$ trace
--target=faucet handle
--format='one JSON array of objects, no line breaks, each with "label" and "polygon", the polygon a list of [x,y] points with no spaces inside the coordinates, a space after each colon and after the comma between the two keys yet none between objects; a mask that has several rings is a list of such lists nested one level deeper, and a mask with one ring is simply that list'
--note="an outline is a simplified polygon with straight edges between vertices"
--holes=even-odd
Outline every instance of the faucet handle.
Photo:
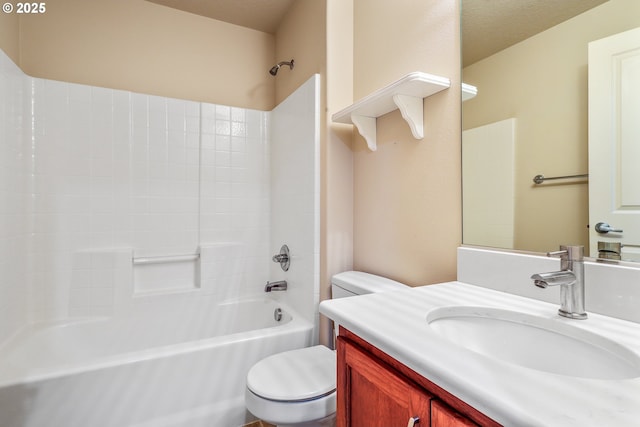
[{"label": "faucet handle", "polygon": [[288,246],[286,244],[281,246],[280,252],[272,257],[272,261],[280,264],[283,271],[288,271],[290,264],[291,259]]},{"label": "faucet handle", "polygon": [[550,257],[561,257],[564,255],[568,255],[568,252],[565,248],[564,250],[554,251],[547,252],[547,256]]},{"label": "faucet handle", "polygon": [[583,261],[584,257],[584,246],[580,245],[561,245],[559,251],[552,251],[547,253],[547,257],[559,257],[564,260],[577,261]]}]

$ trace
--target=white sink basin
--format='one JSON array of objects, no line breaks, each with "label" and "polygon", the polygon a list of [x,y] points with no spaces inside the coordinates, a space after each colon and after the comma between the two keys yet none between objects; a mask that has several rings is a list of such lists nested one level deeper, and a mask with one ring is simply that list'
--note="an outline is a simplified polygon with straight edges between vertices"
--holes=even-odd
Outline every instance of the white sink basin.
[{"label": "white sink basin", "polygon": [[535,316],[513,311],[484,307],[462,306],[451,306],[432,309],[427,316],[427,321],[432,329],[450,341],[469,350],[506,362],[528,368],[563,375],[586,378],[616,380],[640,377],[640,358],[635,353],[623,346],[602,336],[571,325],[566,322],[588,322],[589,320],[563,320]]}]

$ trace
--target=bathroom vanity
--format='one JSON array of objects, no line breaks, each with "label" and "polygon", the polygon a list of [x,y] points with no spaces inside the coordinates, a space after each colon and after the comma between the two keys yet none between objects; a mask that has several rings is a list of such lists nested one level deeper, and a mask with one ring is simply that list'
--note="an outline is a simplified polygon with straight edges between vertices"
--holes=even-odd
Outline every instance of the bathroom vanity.
[{"label": "bathroom vanity", "polygon": [[321,302],[320,312],[341,325],[338,341],[338,427],[411,425],[412,419],[419,418],[418,426],[599,426],[603,425],[636,426],[640,415],[640,324],[591,313],[586,320],[567,319],[557,315],[559,305],[459,282],[441,284]]},{"label": "bathroom vanity", "polygon": [[366,425],[371,427],[400,426],[408,425],[440,427],[491,426],[500,425],[436,385],[349,331],[342,327],[337,345],[337,390],[338,394],[337,419],[337,427],[353,427]]}]

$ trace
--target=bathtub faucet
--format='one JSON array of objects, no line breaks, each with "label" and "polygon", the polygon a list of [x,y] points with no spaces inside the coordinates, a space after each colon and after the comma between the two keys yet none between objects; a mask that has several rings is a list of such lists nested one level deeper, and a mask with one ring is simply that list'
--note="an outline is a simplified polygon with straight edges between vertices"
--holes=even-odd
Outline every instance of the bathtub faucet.
[{"label": "bathtub faucet", "polygon": [[268,281],[264,288],[265,292],[278,291],[283,291],[287,290],[287,282],[283,280],[283,281],[270,282]]}]

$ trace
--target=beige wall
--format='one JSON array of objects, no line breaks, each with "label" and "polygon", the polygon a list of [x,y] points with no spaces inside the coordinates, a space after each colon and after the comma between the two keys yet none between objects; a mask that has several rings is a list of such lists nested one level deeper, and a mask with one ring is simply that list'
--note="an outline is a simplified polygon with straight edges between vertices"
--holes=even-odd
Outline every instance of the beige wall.
[{"label": "beige wall", "polygon": [[353,268],[353,223],[354,219],[353,204],[353,126],[331,122],[331,116],[353,102],[353,0],[329,0],[327,7],[327,117],[328,138],[322,152],[323,169],[324,173],[322,184],[323,210],[322,214],[323,228],[326,232],[322,233],[324,253],[327,275],[322,281],[327,287],[330,282],[330,275]]},{"label": "beige wall", "polygon": [[640,2],[633,0],[611,0],[602,5],[466,68],[463,73],[464,81],[478,87],[478,97],[464,103],[464,128],[468,129],[512,117],[516,117],[516,162],[515,249],[546,252],[563,243],[588,245],[588,186],[584,184],[546,184],[542,187],[535,187],[532,182],[534,175],[558,176],[587,173],[588,166],[587,103],[587,42],[640,25]]},{"label": "beige wall", "polygon": [[20,66],[28,74],[32,76],[146,93],[256,109],[269,110],[275,105],[275,85],[268,71],[273,64],[275,53],[275,41],[273,35],[225,23],[140,0],[112,0],[106,1],[59,0],[47,4],[47,12],[42,15],[25,15],[20,18]]},{"label": "beige wall", "polygon": [[281,102],[314,74],[319,73],[324,74],[326,67],[326,0],[305,0],[295,2],[285,16],[276,33],[275,40],[275,58],[274,63],[295,59],[294,69],[290,70],[285,65],[275,78],[276,92],[276,104]]},{"label": "beige wall", "polygon": [[14,63],[19,64],[19,16],[15,14],[0,13],[0,48],[12,59]]},{"label": "beige wall", "polygon": [[[353,269],[353,173],[352,126],[333,123],[330,116],[353,102],[353,0],[327,0],[327,36],[326,87],[327,110],[324,121],[327,130],[321,153],[322,172],[321,183],[321,257],[320,298],[324,299],[330,296],[330,284],[331,276],[337,273]],[[327,321],[323,319],[321,323],[321,342],[328,343],[332,340],[331,330]]]},{"label": "beige wall", "polygon": [[377,120],[378,151],[368,151],[362,138],[357,135],[354,144],[354,268],[387,276],[412,285],[419,285],[456,279],[456,249],[461,241],[460,92],[459,29],[458,2],[435,0],[403,0],[391,2],[384,0],[354,0],[354,98],[358,99],[410,72],[421,71],[451,78],[451,88],[426,99],[424,103],[425,136],[423,140],[415,140],[397,110]]}]

